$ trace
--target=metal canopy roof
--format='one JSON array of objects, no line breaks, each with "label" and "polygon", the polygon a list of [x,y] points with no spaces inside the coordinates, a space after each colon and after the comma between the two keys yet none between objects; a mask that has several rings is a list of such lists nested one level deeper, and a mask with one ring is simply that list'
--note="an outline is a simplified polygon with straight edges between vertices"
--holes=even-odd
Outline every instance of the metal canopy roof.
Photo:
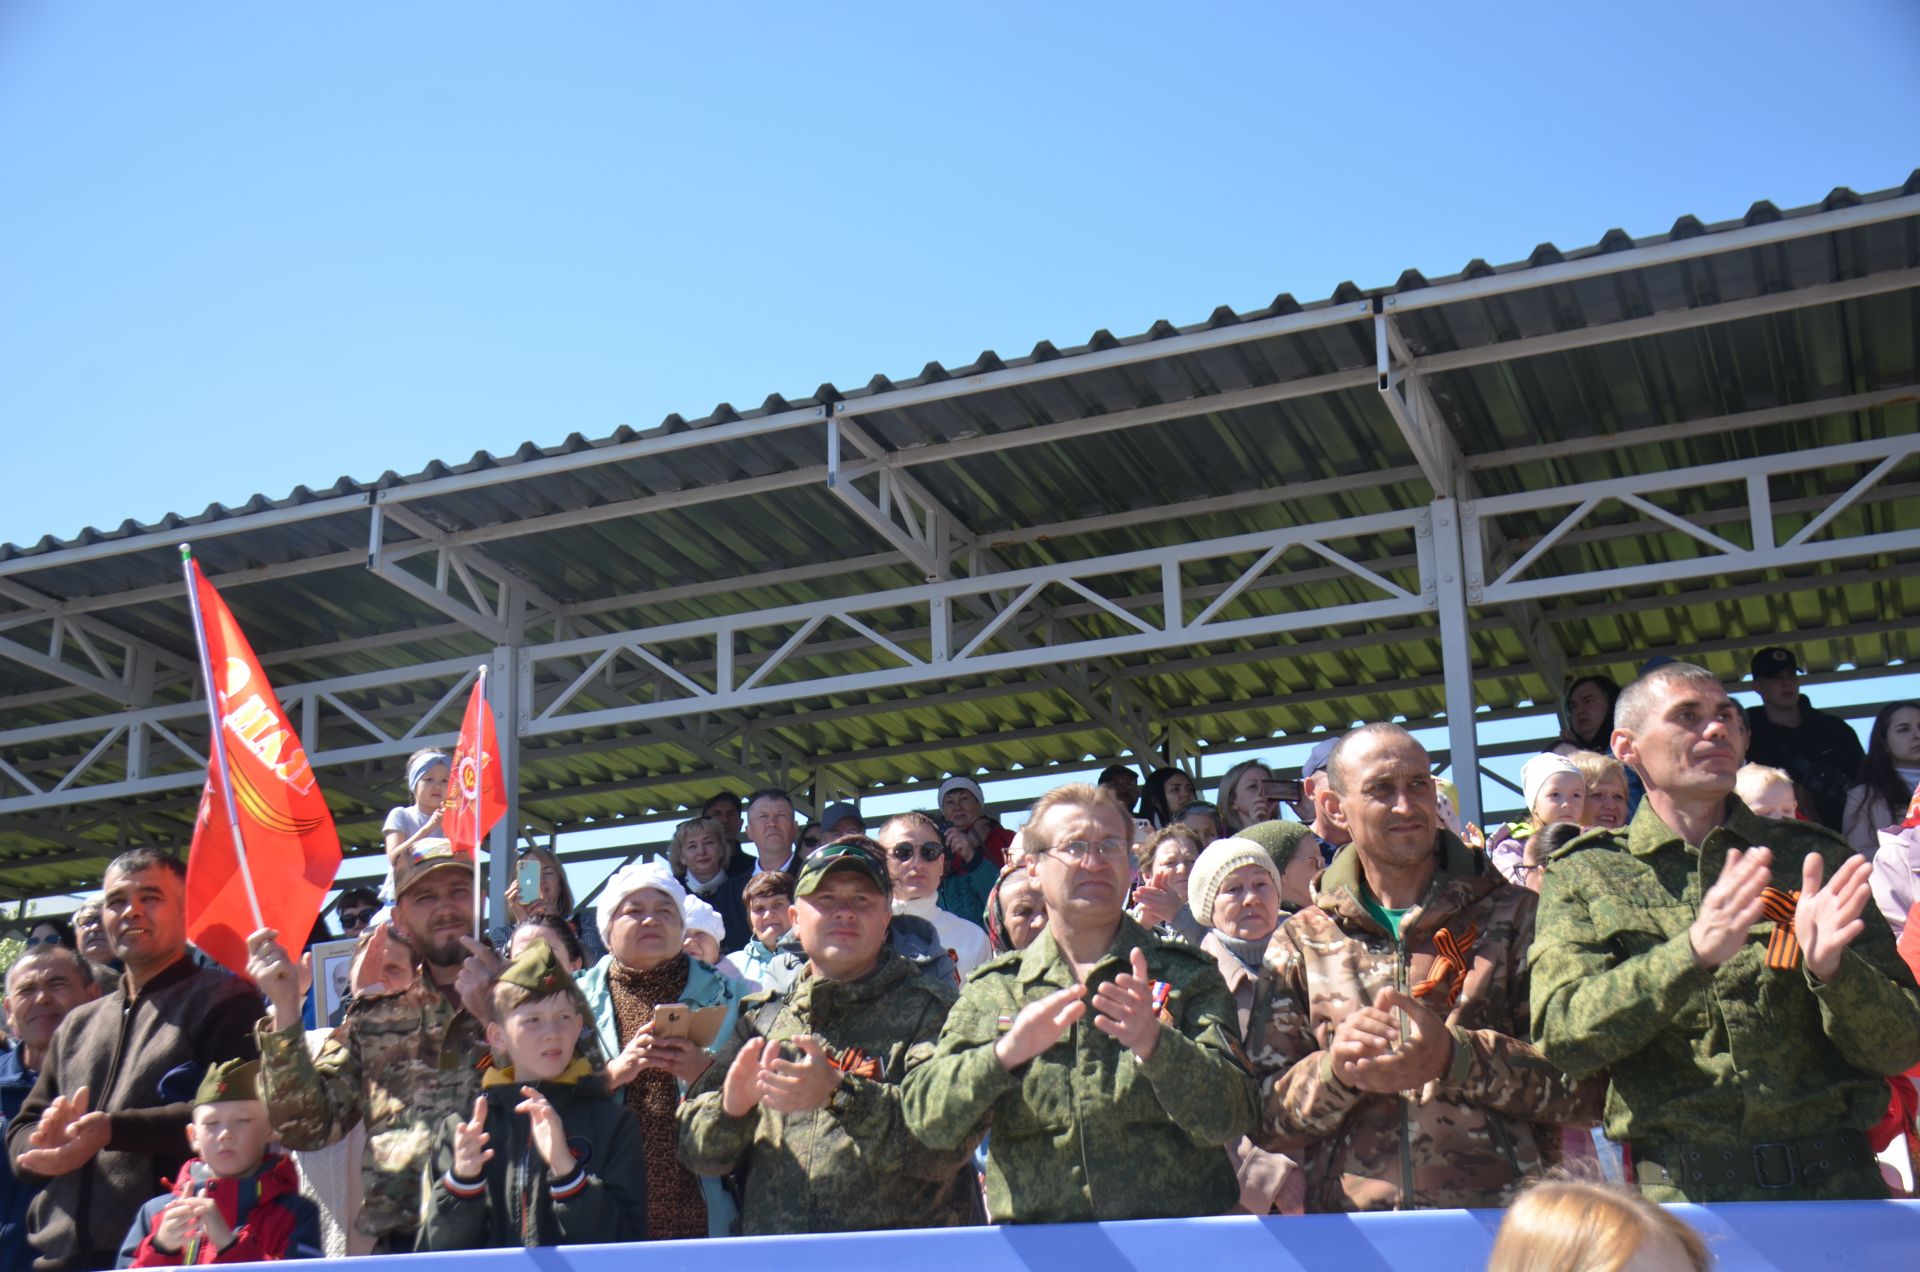
[{"label": "metal canopy roof", "polygon": [[1686,651],[1735,679],[1754,644],[1790,638],[1816,672],[1913,658],[1920,520],[1912,495],[1920,470],[1920,172],[1902,188],[1703,226],[1689,217],[1652,239],[1612,232],[1593,247],[1393,285],[1206,320],[948,369],[683,421],[397,475],[0,550],[0,894],[35,895],[83,884],[121,844],[183,841],[196,802],[207,732],[174,544],[187,538],[247,629],[323,776],[348,845],[373,848],[404,753],[451,737],[471,669],[491,658],[519,747],[520,823],[547,828],[697,804],[716,787],[769,778],[824,796],[914,786],[953,770],[1003,772],[1123,753],[1184,755],[1376,717],[1446,722],[1457,755],[1476,747],[1471,722],[1555,699],[1570,670],[1625,677],[1650,652]]}]

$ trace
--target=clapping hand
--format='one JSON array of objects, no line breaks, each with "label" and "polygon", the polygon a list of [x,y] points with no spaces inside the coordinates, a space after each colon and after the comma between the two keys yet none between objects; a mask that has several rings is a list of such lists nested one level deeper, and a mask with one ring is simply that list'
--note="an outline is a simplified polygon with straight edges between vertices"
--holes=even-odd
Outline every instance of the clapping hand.
[{"label": "clapping hand", "polygon": [[490,1137],[486,1129],[487,1113],[487,1101],[485,1095],[476,1096],[471,1118],[457,1123],[454,1132],[454,1156],[452,1172],[455,1178],[467,1182],[478,1180],[483,1175],[485,1164],[495,1155],[488,1145]]},{"label": "clapping hand", "polygon": [[30,1148],[18,1155],[17,1164],[22,1171],[47,1178],[64,1175],[91,1160],[107,1143],[110,1136],[110,1122],[106,1112],[89,1112],[90,1089],[83,1085],[71,1096],[57,1096],[44,1110],[29,1137]]},{"label": "clapping hand", "polygon": [[564,1180],[577,1169],[578,1162],[567,1141],[561,1118],[548,1099],[532,1086],[521,1086],[523,1099],[513,1110],[529,1117],[531,1142],[547,1164],[550,1174],[557,1180]]},{"label": "clapping hand", "polygon": [[1702,967],[1713,968],[1725,963],[1746,943],[1752,926],[1762,918],[1763,902],[1762,893],[1771,881],[1772,854],[1766,847],[1756,847],[1745,851],[1729,850],[1719,876],[1702,898],[1698,914],[1688,932],[1696,962]]},{"label": "clapping hand", "polygon": [[1836,974],[1846,948],[1864,931],[1863,913],[1872,896],[1870,885],[1871,865],[1867,858],[1853,854],[1823,886],[1824,862],[1818,853],[1810,853],[1804,858],[1801,894],[1795,909],[1794,926],[1809,975],[1824,982]]},{"label": "clapping hand", "polygon": [[1453,1038],[1443,1019],[1420,1001],[1395,989],[1382,989],[1372,1004],[1349,1013],[1336,1027],[1330,1049],[1336,1078],[1354,1089],[1376,1093],[1395,1093],[1413,1090],[1445,1074],[1452,1061]]},{"label": "clapping hand", "polygon": [[790,1060],[775,1054],[763,1063],[758,1080],[761,1103],[775,1113],[794,1114],[824,1108],[841,1082],[842,1075],[825,1053],[822,1042],[816,1035],[796,1036],[791,1042],[802,1053],[800,1059]]},{"label": "clapping hand", "polygon": [[1126,1047],[1141,1063],[1149,1060],[1157,1046],[1160,1025],[1157,1008],[1153,1000],[1154,984],[1150,977],[1144,951],[1136,947],[1130,952],[1130,970],[1099,987],[1093,999],[1094,1027]]},{"label": "clapping hand", "polygon": [[1050,1048],[1086,1013],[1085,985],[1076,984],[1054,992],[1023,1007],[996,1042],[994,1048],[996,1058],[1004,1069],[1011,1071]]}]

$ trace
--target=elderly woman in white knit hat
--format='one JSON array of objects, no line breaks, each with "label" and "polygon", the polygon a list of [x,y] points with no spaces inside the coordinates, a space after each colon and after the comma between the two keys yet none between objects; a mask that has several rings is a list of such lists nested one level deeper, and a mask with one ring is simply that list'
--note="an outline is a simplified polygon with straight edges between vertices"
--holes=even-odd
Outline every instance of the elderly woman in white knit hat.
[{"label": "elderly woman in white knit hat", "polygon": [[1487,852],[1490,860],[1509,882],[1539,892],[1541,869],[1552,846],[1567,841],[1565,831],[1543,836],[1542,832],[1559,822],[1578,827],[1583,820],[1587,788],[1585,774],[1566,757],[1548,751],[1530,758],[1521,769],[1521,784],[1529,815],[1527,819],[1498,828],[1488,839]]},{"label": "elderly woman in white knit hat", "polygon": [[[1236,1002],[1243,1037],[1246,1030],[1256,984],[1271,937],[1281,923],[1283,875],[1296,857],[1313,858],[1314,853],[1299,851],[1304,836],[1295,835],[1273,848],[1252,838],[1238,837],[1218,840],[1206,848],[1192,866],[1188,879],[1189,909],[1208,928],[1200,949],[1212,955]],[[1227,1148],[1241,1186],[1240,1206],[1251,1213],[1300,1213],[1304,1203],[1304,1176],[1290,1158],[1258,1148],[1251,1139],[1244,1138]],[[1288,859],[1276,863],[1276,852]]]},{"label": "elderly woman in white knit hat", "polygon": [[596,914],[609,954],[579,976],[605,1056],[613,1057],[605,1070],[610,1085],[623,1089],[629,1107],[639,1120],[646,1152],[648,1231],[652,1240],[726,1235],[737,1210],[717,1180],[701,1180],[678,1162],[676,1112],[685,1088],[712,1064],[712,1052],[685,1037],[655,1031],[655,1011],[663,1005],[683,1006],[693,1012],[712,1007],[725,1008],[724,1018],[710,1037],[728,1038],[743,990],[740,985],[684,952],[686,892],[663,858],[631,863],[613,874],[597,901]]}]

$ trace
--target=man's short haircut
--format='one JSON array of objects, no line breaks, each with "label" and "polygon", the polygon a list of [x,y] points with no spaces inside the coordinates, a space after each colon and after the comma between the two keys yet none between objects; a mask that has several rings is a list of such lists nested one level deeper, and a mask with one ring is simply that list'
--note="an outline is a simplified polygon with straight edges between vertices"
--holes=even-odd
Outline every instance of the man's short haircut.
[{"label": "man's short haircut", "polygon": [[335,908],[337,910],[355,903],[379,905],[380,901],[377,893],[374,889],[363,886],[354,886],[342,890],[338,896]]},{"label": "man's short haircut", "polygon": [[1619,782],[1624,789],[1628,784],[1625,767],[1617,758],[1591,751],[1578,750],[1565,757],[1579,771],[1589,790],[1593,790],[1609,779]]},{"label": "man's short haircut", "polygon": [[9,997],[12,992],[12,976],[17,969],[53,961],[63,956],[71,960],[82,985],[98,985],[91,966],[77,951],[66,946],[55,944],[44,944],[28,947],[7,966],[4,976],[4,990]]},{"label": "man's short haircut", "polygon": [[185,863],[178,858],[156,847],[144,846],[129,850],[112,859],[107,868],[106,874],[117,872],[128,875],[152,869],[162,869],[172,874],[184,885],[187,871]]},{"label": "man's short haircut", "polygon": [[1725,690],[1719,678],[1706,669],[1695,664],[1675,661],[1663,664],[1636,679],[1623,689],[1615,705],[1615,727],[1637,734],[1645,728],[1658,696],[1670,682],[1683,682],[1703,692],[1709,689],[1725,697]]},{"label": "man's short haircut", "polygon": [[1069,806],[1089,810],[1101,809],[1111,812],[1125,828],[1131,829],[1131,817],[1115,794],[1107,788],[1082,782],[1064,784],[1048,791],[1035,802],[1020,832],[1020,841],[1023,853],[1031,855],[1047,851],[1051,847],[1039,837],[1037,827],[1046,814],[1058,806]]},{"label": "man's short haircut", "polygon": [[790,810],[794,808],[794,802],[790,793],[784,789],[773,787],[768,787],[757,790],[749,795],[742,806],[750,812],[754,804],[767,799],[777,800],[787,805]]},{"label": "man's short haircut", "polygon": [[874,836],[876,840],[887,834],[890,828],[898,824],[913,826],[920,833],[925,834],[927,842],[938,842],[940,838],[938,825],[934,819],[919,811],[908,811],[887,818],[878,828]]},{"label": "man's short haircut", "polygon": [[781,870],[756,873],[743,888],[742,901],[750,907],[753,901],[763,896],[784,897],[790,905],[795,897],[796,880],[792,873]]},{"label": "man's short haircut", "polygon": [[709,815],[715,806],[724,801],[731,801],[737,810],[743,804],[738,795],[730,791],[722,791],[710,797],[701,807],[702,816]]},{"label": "man's short haircut", "polygon": [[1362,744],[1364,739],[1379,738],[1396,741],[1404,739],[1417,747],[1418,743],[1409,731],[1397,724],[1389,722],[1376,722],[1357,727],[1341,737],[1329,752],[1323,772],[1331,789],[1343,795],[1348,793],[1346,785],[1347,775],[1346,768],[1353,750]]}]

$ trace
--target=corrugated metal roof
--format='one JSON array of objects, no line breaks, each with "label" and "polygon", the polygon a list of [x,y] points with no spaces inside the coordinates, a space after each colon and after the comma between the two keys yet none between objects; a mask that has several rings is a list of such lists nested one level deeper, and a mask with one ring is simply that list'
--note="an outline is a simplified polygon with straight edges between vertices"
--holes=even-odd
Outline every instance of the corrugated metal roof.
[{"label": "corrugated metal roof", "polygon": [[[988,350],[968,365],[787,400],[562,443],[288,495],[0,550],[12,579],[175,656],[156,680],[154,704],[192,700],[191,641],[171,544],[187,537],[284,684],[487,654],[491,644],[365,569],[369,496],[405,489],[408,509],[565,605],[586,605],[574,632],[679,622],[913,585],[923,577],[826,490],[821,426],[808,424],[742,441],[544,472],[542,462],[829,404],[847,410],[1009,569],[1425,505],[1432,492],[1375,385],[1374,308],[1392,312],[1485,496],[1916,432],[1920,288],[1910,286],[1581,344],[1582,331],[1782,297],[1920,268],[1920,218],[1908,215],[1776,244],[1605,271],[1609,256],[1920,194],[1920,172],[1902,188],[1781,212],[1762,202],[1740,220],[1707,227],[1683,216],[1668,234],[1633,240],[1616,230],[1583,250],[1540,247],[1526,261],[1363,291],[1350,285],[1309,306],[1283,296],[1259,311],[1217,310],[1203,322],[1002,358]],[[1306,731],[1318,723],[1443,713],[1439,641],[1429,624],[1392,622],[1125,660],[1106,670],[1201,742]],[[1652,649],[1706,649],[1709,664],[1734,676],[1740,648],[1799,629],[1837,632],[1805,655],[1819,669],[1911,658],[1920,586],[1862,563],[1825,563],[1761,584],[1673,584],[1542,607],[1575,666],[1626,675]],[[961,768],[1023,769],[1112,750],[1115,738],[1069,687],[1008,674],[952,686],[838,697],[754,713],[757,731],[860,787],[898,786]],[[696,739],[633,728],[526,748],[521,775],[527,813],[563,823],[697,803],[727,779]],[[102,821],[0,818],[0,886],[53,889],[85,873],[84,845],[115,842],[125,813],[133,836],[180,833],[194,800],[186,791],[96,812]],[[1693,550],[1684,535],[1646,536],[1621,515],[1599,514],[1542,561],[1561,571],[1629,564]],[[0,658],[0,731],[90,716],[103,702],[19,662]],[[1491,612],[1475,637],[1480,697],[1499,712],[1550,693],[1506,620]],[[1348,603],[1364,592],[1349,574],[1293,560],[1287,584],[1250,589],[1235,605],[1246,614]],[[326,770],[347,840],[370,845],[394,783],[386,762]],[[1910,472],[1844,515],[1835,530],[1911,528],[1918,516]],[[1773,479],[1775,507],[1809,517],[1852,477],[1811,472]],[[1874,407],[1739,428],[1695,422],[1880,392]],[[1345,547],[1377,571],[1409,579],[1417,548],[1410,534],[1387,534]],[[418,715],[422,686],[344,695],[373,722]],[[7,761],[42,775],[79,758],[67,740],[7,747]],[[1157,423],[1055,439],[1049,427],[1114,412],[1158,412]],[[1553,528],[1564,509],[1502,517],[1496,535],[1522,545]],[[1686,492],[1671,507],[1711,527],[1741,516],[1710,492]],[[1219,409],[1203,399],[1314,380],[1318,391]],[[524,478],[441,493],[432,483],[452,475],[522,468]],[[874,653],[851,645],[811,647],[807,656],[856,669]],[[1484,277],[1547,283],[1429,303]],[[1069,600],[1053,616],[1090,633],[1112,618]],[[1205,334],[1272,320],[1273,330],[1247,342],[1208,342]],[[1232,572],[1213,562],[1190,577],[1224,587]],[[29,622],[10,635],[29,647],[51,632]],[[924,706],[934,689],[965,689],[965,698]],[[139,550],[89,555],[72,550],[119,542]],[[576,525],[574,513],[599,507],[622,513]],[[363,515],[297,516],[341,504]],[[1287,325],[1287,315],[1323,316],[1324,325]],[[1157,604],[1149,580],[1129,605]],[[205,726],[173,725],[192,744]]]}]

